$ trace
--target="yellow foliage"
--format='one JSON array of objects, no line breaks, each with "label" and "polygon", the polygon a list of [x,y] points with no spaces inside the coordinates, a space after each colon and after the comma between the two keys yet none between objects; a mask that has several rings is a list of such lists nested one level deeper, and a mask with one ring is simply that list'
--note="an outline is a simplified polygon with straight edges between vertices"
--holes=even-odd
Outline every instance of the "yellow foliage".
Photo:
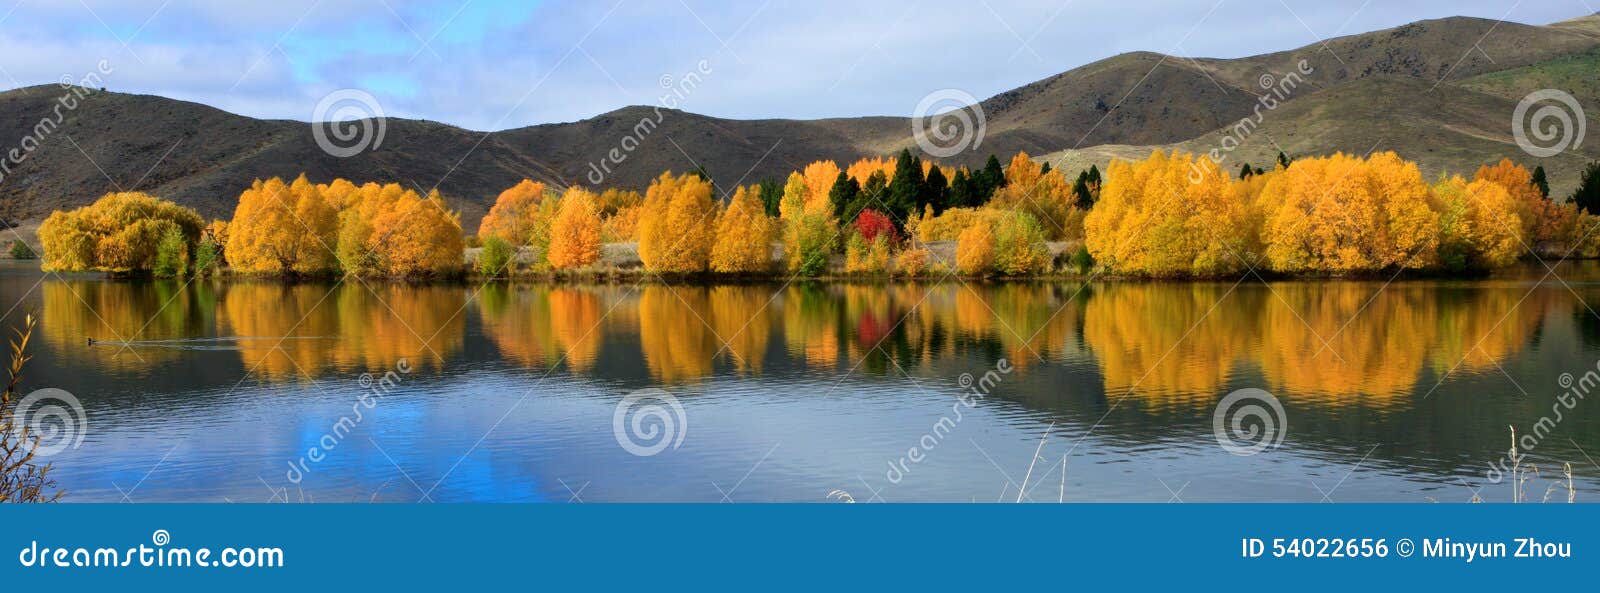
[{"label": "yellow foliage", "polygon": [[1446,179],[1435,186],[1431,195],[1433,206],[1440,216],[1441,233],[1438,250],[1442,263],[1446,269],[1489,269],[1513,264],[1524,251],[1522,235],[1524,227],[1517,213],[1516,203],[1504,187],[1492,181],[1480,180],[1469,183],[1459,176]]},{"label": "yellow foliage", "polygon": [[803,275],[818,275],[825,271],[838,236],[837,223],[829,208],[814,209],[807,201],[812,192],[808,189],[808,185],[802,174],[794,173],[788,178],[780,204],[780,218],[784,235],[784,253],[788,269]]},{"label": "yellow foliage", "polygon": [[1075,195],[1072,190],[1072,184],[1061,171],[1055,170],[1045,173],[1041,165],[1032,161],[1026,152],[1019,152],[1012,160],[1006,170],[1006,185],[996,191],[988,206],[1029,213],[1039,222],[1050,238],[1061,240],[1075,240],[1082,237],[1082,213],[1077,211]]},{"label": "yellow foliage", "polygon": [[716,205],[712,198],[712,185],[694,174],[675,176],[668,172],[655,180],[647,190],[639,224],[639,256],[646,269],[655,272],[686,273],[700,272],[707,269],[714,233]]},{"label": "yellow foliage", "polygon": [[601,243],[600,230],[601,225],[600,216],[595,204],[596,196],[587,190],[575,187],[567,190],[560,201],[559,211],[551,226],[551,236],[547,259],[555,269],[569,269],[587,266],[599,260]]},{"label": "yellow foliage", "polygon": [[436,189],[425,200],[408,190],[385,211],[372,220],[371,232],[366,241],[367,251],[375,256],[377,269],[390,276],[425,276],[450,274],[460,271],[463,265],[463,240],[458,214],[449,211]]},{"label": "yellow foliage", "polygon": [[1266,258],[1272,269],[1282,272],[1360,272],[1394,268],[1417,269],[1435,261],[1440,226],[1439,215],[1428,206],[1428,189],[1415,164],[1405,162],[1392,152],[1376,154],[1366,160],[1340,153],[1329,157],[1299,159],[1289,168],[1274,175],[1262,191],[1260,201],[1268,208],[1263,231]]},{"label": "yellow foliage", "polygon": [[338,210],[324,196],[321,187],[311,184],[303,175],[288,185],[278,178],[258,181],[240,195],[239,204],[229,228],[230,238],[226,248],[226,258],[234,269],[245,272],[283,274],[319,274],[333,272],[339,266],[335,248],[338,241],[339,223]]},{"label": "yellow foliage", "polygon": [[766,215],[758,197],[759,187],[740,187],[736,191],[730,203],[719,218],[710,264],[712,271],[727,273],[761,272],[771,268],[771,222]]},{"label": "yellow foliage", "polygon": [[933,216],[926,209],[915,228],[918,239],[925,242],[940,241],[955,241],[965,229],[978,225],[993,225],[1001,214],[998,210],[986,208],[949,208],[937,216]]},{"label": "yellow foliage", "polygon": [[863,158],[850,165],[846,168],[846,174],[860,184],[864,185],[870,176],[876,172],[882,172],[886,180],[892,180],[895,170],[895,160],[881,157],[873,157],[871,158]]},{"label": "yellow foliage", "polygon": [[1507,159],[1503,159],[1493,166],[1485,165],[1480,167],[1474,176],[1475,180],[1489,181],[1498,184],[1508,192],[1515,207],[1515,211],[1522,224],[1522,236],[1531,246],[1543,241],[1568,241],[1571,237],[1572,222],[1576,217],[1576,207],[1569,204],[1558,204],[1543,195],[1532,181],[1532,174],[1525,168]]},{"label": "yellow foliage", "polygon": [[633,208],[639,206],[643,201],[642,195],[635,191],[631,191],[609,188],[602,192],[595,203],[602,217],[610,217],[625,209]]},{"label": "yellow foliage", "polygon": [[808,213],[831,212],[833,207],[829,198],[829,193],[840,172],[839,166],[832,161],[820,161],[809,164],[805,169],[802,174],[807,190],[805,201],[805,209]]},{"label": "yellow foliage", "polygon": [[853,274],[880,274],[887,271],[890,259],[889,248],[887,237],[881,234],[872,241],[868,242],[859,234],[852,234],[846,249],[846,273]]},{"label": "yellow foliage", "polygon": [[89,206],[66,212],[56,211],[41,224],[39,236],[43,249],[42,268],[46,271],[101,271],[118,273],[152,269],[161,236],[176,227],[191,244],[197,240],[204,222],[194,210],[143,193],[125,192],[107,194]]},{"label": "yellow foliage", "polygon": [[974,225],[961,232],[958,240],[956,254],[956,266],[961,273],[974,276],[986,274],[993,269],[995,257],[995,236],[989,225]]},{"label": "yellow foliage", "polygon": [[481,238],[498,237],[515,246],[525,246],[529,244],[533,235],[540,204],[544,201],[547,190],[545,184],[524,179],[516,185],[502,192],[481,222],[477,234]]},{"label": "yellow foliage", "polygon": [[996,271],[1003,275],[1020,276],[1046,272],[1051,261],[1045,241],[1045,230],[1026,212],[1012,211],[1002,216],[994,230],[994,245],[993,264]]},{"label": "yellow foliage", "polygon": [[1108,168],[1099,199],[1085,220],[1085,245],[1095,260],[1118,272],[1154,276],[1210,276],[1244,271],[1258,247],[1250,199],[1263,181],[1234,181],[1204,158],[1174,151],[1170,154],[1155,151],[1145,160],[1133,162],[1114,160]]},{"label": "yellow foliage", "polygon": [[905,277],[918,277],[926,270],[928,261],[931,253],[926,249],[913,249],[904,251],[896,256],[894,262],[895,272],[899,275]]},{"label": "yellow foliage", "polygon": [[638,222],[643,208],[642,204],[629,206],[620,209],[610,216],[605,218],[602,224],[602,237],[605,242],[616,242],[616,243],[637,241],[638,235]]}]

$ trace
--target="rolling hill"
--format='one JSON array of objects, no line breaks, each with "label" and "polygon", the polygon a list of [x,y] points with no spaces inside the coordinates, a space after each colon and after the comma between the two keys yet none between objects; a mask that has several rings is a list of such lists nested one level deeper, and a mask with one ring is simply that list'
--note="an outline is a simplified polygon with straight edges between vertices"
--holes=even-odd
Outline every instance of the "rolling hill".
[{"label": "rolling hill", "polygon": [[[1240,119],[1254,115],[1264,74],[1281,78],[1303,60],[1313,69],[1279,107],[1267,111],[1226,164],[1269,164],[1279,149],[1294,155],[1392,150],[1421,163],[1427,173],[1464,172],[1505,156],[1547,167],[1556,193],[1569,192],[1584,161],[1600,157],[1600,141],[1547,159],[1534,159],[1520,151],[1511,134],[1511,114],[1523,95],[1544,88],[1565,89],[1600,116],[1600,91],[1593,74],[1600,63],[1600,15],[1543,26],[1457,17],[1330,39],[1293,50],[1236,59],[1189,58],[1142,52],[1109,57],[980,101],[988,127],[981,148],[946,160],[965,166],[1022,149],[1070,170],[1168,147],[1204,153],[1218,147]],[[9,221],[37,221],[55,209],[82,206],[108,191],[140,189],[194,207],[208,217],[230,217],[238,193],[254,179],[305,173],[317,182],[339,177],[400,183],[424,191],[436,185],[463,214],[463,225],[471,232],[498,192],[525,177],[557,184],[584,184],[592,162],[601,161],[643,119],[657,120],[654,107],[628,107],[576,122],[539,125],[488,133],[433,122],[390,118],[381,148],[342,160],[320,151],[306,122],[250,119],[194,103],[149,96],[97,91],[0,182],[0,215]],[[683,171],[703,164],[720,187],[778,177],[817,159],[849,160],[914,148],[909,117],[870,117],[815,120],[733,120],[665,109],[658,123],[605,183],[641,189],[664,169]],[[62,88],[46,85],[0,92],[0,138],[24,138],[55,106]]]}]

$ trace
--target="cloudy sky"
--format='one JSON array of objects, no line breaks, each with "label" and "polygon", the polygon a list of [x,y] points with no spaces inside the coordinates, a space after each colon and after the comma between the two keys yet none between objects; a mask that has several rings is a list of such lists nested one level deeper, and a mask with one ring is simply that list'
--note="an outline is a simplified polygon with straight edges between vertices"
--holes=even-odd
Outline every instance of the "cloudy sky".
[{"label": "cloudy sky", "polygon": [[769,0],[590,0],[581,2],[489,0],[0,0],[0,83],[9,88],[80,77],[105,59],[114,71],[106,79],[110,90],[156,94],[200,102],[250,116],[308,120],[320,98],[343,88],[370,91],[389,116],[425,118],[485,131],[581,119],[626,105],[658,103],[664,79],[678,80],[703,60],[710,73],[680,104],[690,111],[735,118],[907,115],[933,89],[957,88],[982,98],[1118,53],[1140,50],[1199,57],[1236,57],[1306,45],[1325,38],[1400,25],[1414,20],[1460,15],[1542,24],[1591,13],[1600,0],[1410,0],[1404,3],[1369,0]]}]

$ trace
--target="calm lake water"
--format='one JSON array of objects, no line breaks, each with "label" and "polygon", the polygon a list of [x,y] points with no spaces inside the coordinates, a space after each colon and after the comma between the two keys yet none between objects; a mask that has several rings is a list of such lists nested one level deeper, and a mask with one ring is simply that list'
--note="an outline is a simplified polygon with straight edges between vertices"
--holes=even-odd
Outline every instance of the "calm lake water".
[{"label": "calm lake water", "polygon": [[[713,501],[1015,501],[1025,479],[1033,501],[1411,501],[1510,500],[1510,479],[1494,484],[1486,474],[1510,447],[1510,425],[1526,435],[1600,359],[1600,265],[1568,262],[1549,277],[1541,266],[1475,281],[1331,281],[1184,283],[642,286],[409,286],[385,284],[123,281],[47,275],[15,264],[0,270],[0,298],[8,327],[33,310],[41,320],[22,392],[53,386],[76,395],[87,417],[81,443],[50,458],[68,501]],[[1566,501],[1562,462],[1571,462],[1578,501],[1600,500],[1600,400],[1566,408],[1525,459],[1540,472],[1526,483],[1528,498]],[[1221,446],[1213,424],[1218,401],[1247,387],[1267,391],[1282,405],[1281,443],[1249,457]]]}]

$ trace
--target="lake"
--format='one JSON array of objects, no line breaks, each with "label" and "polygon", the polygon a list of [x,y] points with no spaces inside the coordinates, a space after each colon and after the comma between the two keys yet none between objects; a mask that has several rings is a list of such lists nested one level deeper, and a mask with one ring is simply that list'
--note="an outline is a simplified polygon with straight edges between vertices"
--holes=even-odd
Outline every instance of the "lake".
[{"label": "lake", "polygon": [[[0,268],[7,327],[32,310],[40,321],[21,393],[48,387],[70,392],[82,405],[81,441],[49,457],[66,501],[400,502],[527,501],[1007,501],[1035,501],[1428,501],[1511,500],[1513,480],[1490,471],[1511,445],[1510,427],[1538,439],[1521,466],[1538,468],[1523,485],[1527,499],[1566,501],[1562,463],[1572,463],[1577,501],[1600,498],[1600,401],[1583,401],[1600,348],[1600,264],[1568,261],[1550,272],[1537,264],[1479,280],[1020,283],[418,286],[357,280],[297,285],[248,281],[130,281],[43,274],[20,263]],[[1218,434],[1218,403],[1239,390],[1267,416],[1223,414]]]}]

